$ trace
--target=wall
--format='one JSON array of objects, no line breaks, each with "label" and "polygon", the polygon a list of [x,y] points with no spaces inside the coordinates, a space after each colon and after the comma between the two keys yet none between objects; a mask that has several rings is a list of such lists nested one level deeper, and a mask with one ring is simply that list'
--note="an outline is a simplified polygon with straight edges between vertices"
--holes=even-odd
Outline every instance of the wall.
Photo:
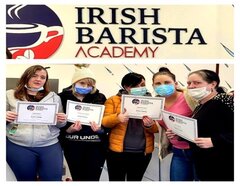
[{"label": "wall", "polygon": [[[186,86],[187,75],[192,71],[205,68],[215,71],[216,65],[214,64],[169,64],[163,63],[161,64],[113,64],[91,64],[89,67],[95,74],[97,78],[97,88],[108,97],[116,94],[120,87],[122,77],[130,71],[132,71],[143,74],[146,79],[146,85],[149,91],[153,93],[152,82],[152,77],[153,73],[157,72],[159,68],[163,66],[168,68],[175,74],[180,85]],[[71,79],[75,69],[73,64],[45,64],[44,62],[43,66],[49,66],[48,73],[49,71],[49,77],[53,79],[59,79],[59,89],[60,91],[71,84]],[[234,88],[234,64],[220,64],[219,73],[221,80],[221,86],[228,88]],[[6,77],[14,78],[15,77],[19,78],[21,76],[25,69],[33,64],[6,64]]]}]

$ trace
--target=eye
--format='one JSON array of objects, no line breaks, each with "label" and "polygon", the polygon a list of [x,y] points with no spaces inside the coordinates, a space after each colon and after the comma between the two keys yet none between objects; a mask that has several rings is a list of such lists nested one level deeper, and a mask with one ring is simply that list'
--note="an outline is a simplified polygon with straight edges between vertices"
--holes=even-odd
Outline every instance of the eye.
[{"label": "eye", "polygon": [[172,83],[168,81],[167,81],[163,83],[167,85],[170,84]]},{"label": "eye", "polygon": [[194,81],[195,85],[198,85],[202,83],[200,82],[195,82]]},{"label": "eye", "polygon": [[41,76],[41,79],[44,80],[47,78],[45,76]]}]

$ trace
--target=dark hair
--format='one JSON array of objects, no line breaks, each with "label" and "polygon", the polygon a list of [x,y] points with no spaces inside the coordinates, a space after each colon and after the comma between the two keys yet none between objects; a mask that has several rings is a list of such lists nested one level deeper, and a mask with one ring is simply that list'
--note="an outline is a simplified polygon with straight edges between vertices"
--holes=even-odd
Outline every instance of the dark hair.
[{"label": "dark hair", "polygon": [[221,87],[219,87],[220,81],[220,79],[217,73],[211,70],[204,69],[200,69],[202,70],[199,70],[192,72],[187,76],[189,76],[193,74],[197,74],[202,77],[202,79],[208,83],[211,83],[215,81],[217,83],[215,89],[216,89],[218,93],[225,93],[225,88]]},{"label": "dark hair", "polygon": [[144,76],[140,74],[132,72],[127,74],[122,78],[121,86],[124,88],[126,86],[130,87],[134,87],[138,85],[140,83],[141,83],[142,80],[145,80]]},{"label": "dark hair", "polygon": [[40,99],[39,100],[46,96],[50,91],[49,89],[48,74],[47,70],[45,69],[48,67],[44,68],[43,66],[39,65],[33,65],[35,66],[31,66],[25,70],[25,71],[22,75],[18,82],[17,87],[16,87],[14,95],[15,97],[16,98],[20,100],[24,100],[25,97],[28,100],[30,100],[29,95],[28,97],[27,91],[25,87],[25,86],[28,82],[31,77],[36,73],[36,71],[44,70],[46,73],[46,81],[44,85],[44,90],[41,91],[37,93],[36,98],[36,99]]},{"label": "dark hair", "polygon": [[154,81],[155,77],[159,75],[166,75],[170,77],[175,81],[173,82],[176,82],[176,78],[175,74],[172,73],[168,68],[164,67],[160,67],[158,72],[153,75],[152,81]]}]

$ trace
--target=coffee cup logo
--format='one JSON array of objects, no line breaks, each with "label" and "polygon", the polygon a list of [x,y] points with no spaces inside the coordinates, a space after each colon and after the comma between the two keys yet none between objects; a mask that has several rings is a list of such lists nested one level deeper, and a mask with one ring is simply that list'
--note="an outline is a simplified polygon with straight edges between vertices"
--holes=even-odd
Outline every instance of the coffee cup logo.
[{"label": "coffee cup logo", "polygon": [[63,37],[63,29],[62,24],[60,20],[56,14],[48,7],[44,5],[7,5],[7,20],[6,31],[7,29],[6,38],[7,46],[13,55],[13,58],[22,59],[20,58],[29,59],[44,59],[48,58],[57,51],[62,41]]}]

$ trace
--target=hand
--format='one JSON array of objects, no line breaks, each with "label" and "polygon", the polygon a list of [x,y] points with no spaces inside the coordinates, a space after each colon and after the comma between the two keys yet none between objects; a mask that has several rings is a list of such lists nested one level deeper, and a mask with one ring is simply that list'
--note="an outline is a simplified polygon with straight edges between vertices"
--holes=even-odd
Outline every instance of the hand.
[{"label": "hand", "polygon": [[17,117],[18,116],[16,112],[11,111],[7,111],[6,114],[6,121],[11,122],[13,122]]},{"label": "hand", "polygon": [[147,116],[143,116],[143,125],[146,127],[151,127],[154,123],[154,121],[152,120],[153,119]]},{"label": "hand", "polygon": [[65,113],[57,113],[57,121],[63,123],[65,123],[67,121],[67,117]]},{"label": "hand", "polygon": [[203,148],[209,148],[213,147],[213,142],[212,144],[211,138],[196,138],[195,141],[195,143],[198,147]]},{"label": "hand", "polygon": [[68,133],[73,133],[81,130],[82,129],[82,125],[81,125],[80,121],[75,121],[75,123],[70,126],[66,131]]},{"label": "hand", "polygon": [[126,109],[124,107],[124,112],[119,114],[118,113],[118,118],[121,123],[123,123],[128,122],[129,118],[128,114]]},{"label": "hand", "polygon": [[171,129],[167,129],[166,131],[166,135],[169,140],[175,138],[179,137],[174,133],[173,132]]},{"label": "hand", "polygon": [[90,123],[91,129],[95,132],[99,131],[100,129],[101,131],[101,125],[96,124],[96,123],[97,122],[93,121],[91,122]]}]

